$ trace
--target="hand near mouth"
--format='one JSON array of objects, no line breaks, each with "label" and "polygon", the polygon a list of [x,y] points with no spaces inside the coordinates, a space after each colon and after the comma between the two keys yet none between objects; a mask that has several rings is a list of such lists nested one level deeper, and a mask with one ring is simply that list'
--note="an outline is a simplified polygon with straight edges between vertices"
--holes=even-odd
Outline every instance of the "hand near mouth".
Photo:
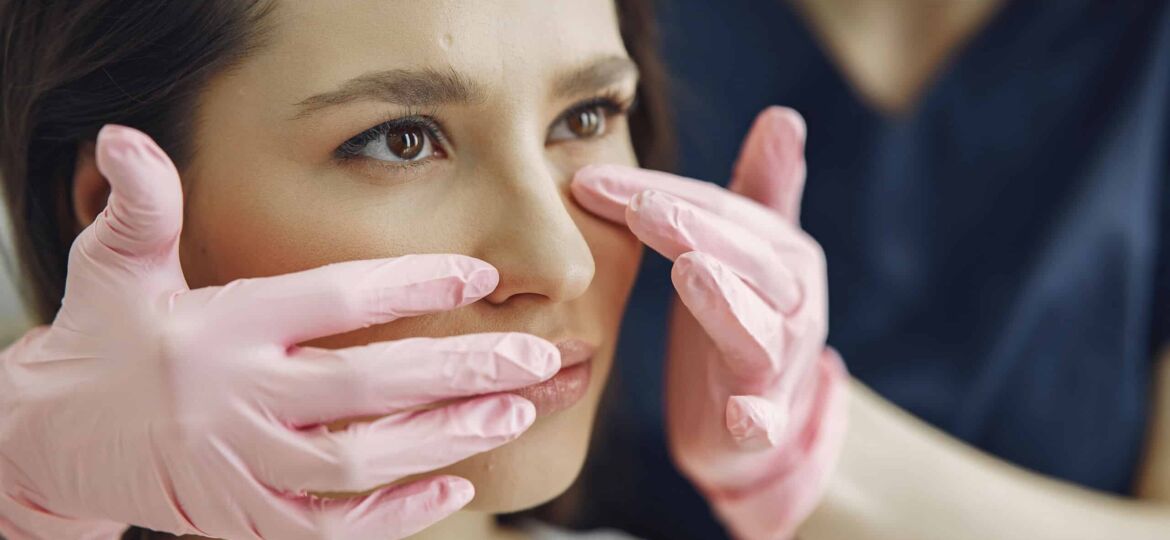
[{"label": "hand near mouth", "polygon": [[[144,132],[108,125],[97,135],[97,165],[113,187],[107,208],[73,243],[63,305],[52,325],[37,327],[0,354],[0,532],[12,538],[110,538],[131,523],[166,532],[226,538],[403,538],[463,508],[475,493],[469,479],[436,474],[391,486],[406,477],[431,472],[514,440],[532,425],[537,412],[532,402],[507,392],[545,381],[560,369],[560,352],[548,341],[522,333],[485,333],[436,338],[410,338],[336,349],[297,346],[306,341],[404,318],[457,309],[490,294],[499,284],[498,270],[482,260],[459,255],[431,254],[342,262],[289,274],[238,280],[219,286],[190,289],[178,258],[183,201],[178,171],[163,151]],[[362,497],[324,501],[312,494],[372,490]],[[338,419],[378,416],[376,421],[327,430]],[[454,398],[468,398],[418,413],[401,411]]]}]

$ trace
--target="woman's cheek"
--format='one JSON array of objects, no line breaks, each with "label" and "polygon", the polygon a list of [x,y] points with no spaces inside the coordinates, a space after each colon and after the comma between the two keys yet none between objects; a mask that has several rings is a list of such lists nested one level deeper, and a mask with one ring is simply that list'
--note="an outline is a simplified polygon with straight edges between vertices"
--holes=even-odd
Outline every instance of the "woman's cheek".
[{"label": "woman's cheek", "polygon": [[613,223],[591,214],[574,203],[571,211],[573,218],[589,246],[595,261],[596,271],[595,280],[599,282],[594,284],[608,300],[619,306],[623,306],[633,284],[640,262],[642,251],[642,244],[625,226]]},{"label": "woman's cheek", "polygon": [[339,261],[390,256],[404,248],[392,232],[401,229],[393,223],[396,213],[367,194],[349,193],[345,185],[322,189],[330,184],[292,175],[282,175],[280,180],[254,176],[249,183],[218,181],[212,177],[195,179],[198,189],[191,190],[186,201],[184,229],[180,244],[181,262],[190,287],[220,285],[241,278],[278,275],[312,268]]}]

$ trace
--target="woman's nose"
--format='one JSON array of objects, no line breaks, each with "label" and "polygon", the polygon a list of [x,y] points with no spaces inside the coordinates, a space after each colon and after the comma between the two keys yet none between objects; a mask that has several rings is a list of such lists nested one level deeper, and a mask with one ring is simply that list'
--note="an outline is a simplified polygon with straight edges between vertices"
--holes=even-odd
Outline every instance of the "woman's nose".
[{"label": "woman's nose", "polygon": [[493,219],[485,220],[486,233],[481,240],[480,257],[497,267],[500,277],[498,287],[485,298],[489,303],[500,304],[526,297],[561,302],[571,300],[584,293],[592,281],[595,270],[594,259],[589,246],[570,214],[568,189],[558,181],[541,156],[525,163],[536,163],[540,166],[507,166],[493,179],[481,179],[491,184],[492,197],[503,197],[504,203],[493,205],[502,211],[493,213]]}]

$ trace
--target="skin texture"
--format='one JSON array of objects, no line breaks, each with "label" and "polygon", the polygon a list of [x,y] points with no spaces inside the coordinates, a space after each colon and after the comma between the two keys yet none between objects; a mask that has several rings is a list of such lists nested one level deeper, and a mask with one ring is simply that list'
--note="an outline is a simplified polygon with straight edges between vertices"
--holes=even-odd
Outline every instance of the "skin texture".
[{"label": "skin texture", "polygon": [[[185,221],[180,243],[181,266],[192,288],[221,284],[240,278],[279,275],[340,261],[398,256],[411,253],[458,253],[482,259],[499,269],[499,286],[485,299],[458,310],[402,320],[307,343],[314,346],[337,348],[413,336],[443,336],[486,331],[524,331],[555,341],[572,336],[597,345],[589,388],[584,398],[570,408],[541,418],[516,442],[439,471],[469,479],[477,490],[465,513],[436,528],[480,527],[483,515],[532,507],[561,493],[574,480],[583,462],[597,404],[611,364],[618,326],[642,250],[628,230],[590,214],[572,202],[568,188],[572,173],[584,165],[598,163],[636,164],[624,116],[608,116],[604,132],[591,138],[548,140],[562,114],[584,100],[609,95],[621,102],[633,97],[637,77],[629,72],[605,84],[557,95],[558,76],[604,58],[626,58],[612,3],[606,0],[455,2],[350,1],[343,8],[329,0],[280,1],[272,16],[269,43],[231,71],[216,77],[200,98],[195,161],[184,171]],[[440,103],[410,106],[370,99],[319,108],[304,116],[297,104],[316,94],[337,90],[350,78],[373,72],[424,69],[451,74],[480,88],[471,103]],[[422,113],[436,119],[448,141],[442,155],[406,165],[367,158],[343,163],[333,158],[336,147],[383,121]],[[77,199],[83,222],[104,205],[104,184],[84,158],[79,161]]]}]

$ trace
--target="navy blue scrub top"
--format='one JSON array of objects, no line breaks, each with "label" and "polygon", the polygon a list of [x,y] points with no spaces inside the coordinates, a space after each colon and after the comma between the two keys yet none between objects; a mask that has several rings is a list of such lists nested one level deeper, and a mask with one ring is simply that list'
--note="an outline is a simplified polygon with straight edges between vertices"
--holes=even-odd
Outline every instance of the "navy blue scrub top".
[{"label": "navy blue scrub top", "polygon": [[[790,6],[781,0],[678,0],[658,3],[664,53],[671,72],[680,140],[679,173],[725,185],[743,137],[758,111],[780,103],[799,110],[808,121],[808,178],[802,212],[802,223],[827,251],[830,297],[830,343],[840,351],[853,375],[899,406],[978,448],[1037,472],[1095,489],[1129,494],[1145,439],[1154,355],[1170,334],[1170,237],[1167,187],[1170,174],[1170,13],[1165,1],[1008,1],[974,38],[958,50],[909,113],[893,118],[878,113],[860,100]],[[605,408],[597,449],[585,471],[588,509],[581,525],[615,525],[648,538],[705,539],[725,537],[702,500],[671,466],[663,434],[661,375],[667,304],[672,296],[668,261],[653,255],[646,260],[623,326],[611,396]]]}]

